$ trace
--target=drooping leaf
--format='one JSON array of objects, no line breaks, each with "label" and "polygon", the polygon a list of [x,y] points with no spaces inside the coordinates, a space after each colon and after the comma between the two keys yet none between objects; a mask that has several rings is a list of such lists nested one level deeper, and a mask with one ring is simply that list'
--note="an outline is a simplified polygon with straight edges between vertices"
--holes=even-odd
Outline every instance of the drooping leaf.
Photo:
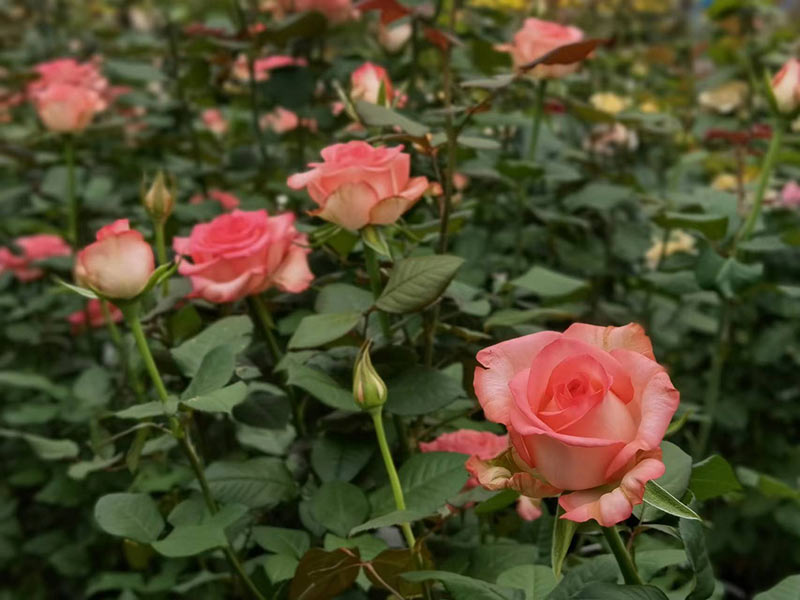
[{"label": "drooping leaf", "polygon": [[687,596],[687,600],[705,600],[713,594],[715,586],[715,582],[712,568],[706,548],[705,535],[702,523],[692,520],[680,519],[679,528],[689,562],[695,574],[695,580],[692,592]]},{"label": "drooping leaf", "polygon": [[106,532],[112,535],[131,539],[143,543],[149,543],[156,540],[164,527],[164,521],[155,503],[149,494],[139,493],[112,493],[99,498],[94,509],[94,517],[99,526]]},{"label": "drooping leaf", "polygon": [[423,519],[431,515],[420,511],[410,510],[406,509],[392,512],[372,519],[350,530],[349,535],[353,536],[368,530],[375,529],[408,523]]},{"label": "drooping leaf", "polygon": [[222,413],[230,415],[235,407],[244,401],[248,393],[247,385],[243,382],[239,381],[231,385],[205,393],[201,395],[190,397],[182,401],[183,405],[198,411],[210,413]]},{"label": "drooping leaf", "polygon": [[655,481],[650,481],[646,484],[643,498],[645,503],[667,513],[678,517],[682,519],[701,520],[700,516],[695,513],[694,511],[672,495],[669,491],[662,487]]}]

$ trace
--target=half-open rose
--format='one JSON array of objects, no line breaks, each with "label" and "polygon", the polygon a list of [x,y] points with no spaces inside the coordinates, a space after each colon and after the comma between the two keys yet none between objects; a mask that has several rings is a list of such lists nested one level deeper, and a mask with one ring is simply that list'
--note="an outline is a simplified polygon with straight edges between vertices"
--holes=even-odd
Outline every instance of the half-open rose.
[{"label": "half-open rose", "polygon": [[486,461],[474,455],[468,462],[468,470],[488,489],[513,488],[530,497],[559,496],[566,518],[580,522],[592,519],[607,527],[630,517],[634,505],[641,504],[646,482],[661,476],[665,470],[659,445],[680,399],[664,368],[655,361],[650,341],[640,326],[631,324],[621,327],[601,327],[575,323],[563,333],[545,331],[507,341],[480,351],[473,387],[488,419],[506,425],[510,435],[510,447],[497,458]]}]

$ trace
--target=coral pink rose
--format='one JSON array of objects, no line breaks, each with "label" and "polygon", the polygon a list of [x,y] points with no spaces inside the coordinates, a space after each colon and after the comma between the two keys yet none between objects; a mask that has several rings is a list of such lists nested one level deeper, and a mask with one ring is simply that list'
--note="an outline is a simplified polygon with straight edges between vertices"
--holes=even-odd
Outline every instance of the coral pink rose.
[{"label": "coral pink rose", "polygon": [[513,339],[479,351],[474,383],[476,394],[488,419],[506,425],[512,446],[490,462],[473,455],[466,467],[488,489],[513,488],[530,497],[561,495],[559,502],[566,512],[564,518],[579,522],[593,519],[607,527],[628,518],[642,499],[646,482],[659,477],[666,471],[661,458],[660,443],[680,399],[664,368],[655,361],[650,341],[638,324],[610,328],[576,323],[562,333],[547,331]]},{"label": "coral pink rose", "polygon": [[791,113],[797,110],[800,105],[800,59],[792,58],[784,64],[780,70],[773,78],[771,84],[773,94],[780,111],[786,113]]},{"label": "coral pink rose", "polygon": [[[95,328],[103,327],[105,324],[105,316],[102,309],[101,301],[97,299],[90,299],[84,309],[73,312],[68,316],[68,320],[71,326],[71,331],[73,335],[85,331],[88,327]],[[110,317],[113,322],[120,322],[123,318],[122,311],[110,303],[108,307]]]},{"label": "coral pink rose", "polygon": [[113,88],[109,88],[109,84],[106,78],[101,74],[96,61],[80,63],[70,58],[63,58],[38,64],[35,68],[39,78],[28,84],[26,91],[29,99],[36,104],[40,95],[44,93],[50,86],[58,84],[67,85],[95,92],[95,113],[106,109],[109,103],[118,95]]},{"label": "coral pink rose", "polygon": [[74,273],[77,282],[95,291],[101,296],[111,299],[131,299],[141,293],[146,286],[155,268],[153,251],[140,232],[130,229],[128,219],[121,219],[100,229],[95,237],[97,241],[89,245],[78,253]]},{"label": "coral pink rose", "polygon": [[[302,58],[296,58],[284,55],[275,55],[255,59],[253,63],[253,69],[255,80],[259,82],[267,81],[272,70],[295,66],[307,66],[307,61]],[[249,82],[250,78],[249,66],[246,54],[240,54],[234,63],[232,71],[234,78],[241,82]]]},{"label": "coral pink rose", "polygon": [[228,123],[220,110],[215,108],[210,108],[203,111],[201,117],[203,123],[209,131],[218,136],[224,135],[228,129]]},{"label": "coral pink rose", "polygon": [[0,247],[0,274],[4,271],[11,271],[18,280],[24,282],[30,281],[40,278],[44,275],[44,271],[33,264],[37,261],[59,256],[67,256],[71,254],[70,246],[59,235],[46,234],[18,237],[13,243],[22,251],[22,255],[16,255],[6,247]]},{"label": "coral pink rose", "polygon": [[402,151],[404,147],[374,147],[365,142],[353,141],[348,143],[331,145],[321,151],[323,162],[310,164],[312,170],[290,176],[287,182],[292,189],[305,189],[320,208],[310,213],[351,230],[357,230],[369,224],[380,225],[392,224],[424,194],[429,184],[425,176],[410,178],[410,156]]},{"label": "coral pink rose", "polygon": [[[482,460],[489,460],[505,450],[508,446],[508,435],[497,435],[490,432],[462,429],[452,432],[443,434],[430,442],[419,442],[420,452],[451,452],[477,456]],[[520,496],[517,503],[517,511],[521,518],[528,521],[536,520],[541,514],[541,510],[538,505],[538,501],[524,496]],[[479,485],[477,478],[471,475],[464,488],[470,489]]]},{"label": "coral pink rose", "polygon": [[296,129],[300,125],[300,120],[297,114],[292,111],[279,106],[275,108],[272,112],[264,114],[260,120],[261,127],[265,129],[270,129],[280,135]]},{"label": "coral pink rose", "polygon": [[782,189],[780,197],[780,205],[787,208],[795,208],[800,207],[800,185],[793,181],[791,181],[786,183]]},{"label": "coral pink rose", "polygon": [[[520,67],[561,46],[577,42],[583,39],[584,35],[580,29],[534,18],[527,18],[522,28],[514,35],[513,44],[498,46],[498,50],[510,52],[515,66]],[[538,65],[527,73],[538,78],[560,78],[575,72],[579,67],[579,63],[563,65]]]},{"label": "coral pink rose", "polygon": [[[224,211],[230,211],[236,209],[240,204],[240,200],[235,195],[228,192],[225,192],[217,188],[212,188],[208,193],[208,199],[218,202]],[[206,200],[201,194],[196,194],[190,198],[190,204],[200,204]]]},{"label": "coral pink rose", "polygon": [[252,295],[259,294],[273,285],[286,292],[299,293],[308,288],[313,278],[306,256],[310,253],[306,235],[296,232],[294,214],[285,213],[270,217],[265,210],[249,211],[234,210],[207,223],[194,226],[189,237],[176,237],[172,243],[176,253],[191,258],[192,262],[182,261],[178,271],[191,279],[193,290],[190,297],[200,297],[210,302],[219,303],[231,302]]},{"label": "coral pink rose", "polygon": [[394,92],[392,84],[386,69],[367,61],[351,74],[351,91],[350,95],[353,100],[362,100],[374,104],[379,104],[381,99],[381,91],[383,91],[383,105],[390,106],[394,98]]},{"label": "coral pink rose", "polygon": [[60,133],[77,132],[83,131],[92,120],[96,112],[99,101],[97,93],[90,89],[64,84],[57,83],[47,87],[46,89],[36,96],[36,108],[41,121],[49,130]]}]

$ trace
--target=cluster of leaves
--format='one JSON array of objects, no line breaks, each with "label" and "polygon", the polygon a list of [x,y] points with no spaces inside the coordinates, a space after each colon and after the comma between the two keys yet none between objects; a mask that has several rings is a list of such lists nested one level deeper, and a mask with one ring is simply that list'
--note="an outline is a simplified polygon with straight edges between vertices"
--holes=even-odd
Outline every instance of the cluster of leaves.
[{"label": "cluster of leaves", "polygon": [[[181,196],[166,231],[171,237],[216,214],[212,203],[190,204],[189,197],[216,187],[236,192],[244,209],[309,209],[305,195],[287,189],[284,181],[334,141],[361,138],[414,146],[414,171],[436,181],[446,165],[447,130],[454,126],[456,169],[471,180],[455,203],[447,225],[450,253],[433,253],[440,243],[440,206],[430,197],[373,242],[385,268],[385,288],[377,301],[370,292],[358,236],[303,219],[318,249],[311,255],[314,287],[304,295],[272,294],[268,299],[286,355],[274,362],[245,308],[184,301],[188,283],[175,278],[166,297],[151,297],[143,320],[160,369],[173,395],[165,405],[150,396],[143,367],[127,334],[119,351],[103,329],[72,336],[66,317],[84,302],[47,278],[24,284],[0,274],[0,456],[0,587],[6,597],[166,597],[170,592],[208,599],[247,593],[228,575],[226,552],[237,553],[262,593],[279,598],[357,598],[437,594],[460,599],[636,599],[745,597],[778,585],[758,600],[797,598],[800,507],[797,399],[800,213],[767,206],[752,239],[738,239],[766,142],[758,137],[731,144],[708,131],[746,131],[768,119],[759,72],[780,67],[797,29],[768,1],[716,0],[706,12],[690,3],[665,13],[559,8],[547,17],[581,25],[595,39],[615,39],[615,46],[596,48],[580,73],[550,84],[547,95],[558,107],[546,116],[533,154],[535,88],[494,45],[510,40],[523,14],[468,2],[450,23],[452,4],[419,5],[404,17],[436,33],[434,42],[418,31],[405,49],[390,55],[373,40],[374,14],[333,26],[316,12],[275,19],[228,2],[53,2],[49,11],[36,2],[0,3],[2,86],[21,90],[33,64],[72,52],[103,55],[103,70],[113,83],[131,86],[120,105],[142,109],[132,130],[130,113],[108,114],[75,140],[85,232],[125,217],[147,232],[148,220],[138,201],[141,176],[162,167],[175,176]],[[418,443],[459,427],[501,432],[482,419],[470,387],[475,353],[493,342],[578,321],[606,324],[643,323],[683,398],[663,449],[667,470],[628,523],[634,559],[646,586],[625,586],[596,526],[559,521],[555,502],[545,501],[539,519],[525,523],[513,512],[514,493],[467,489],[463,454],[418,452]],[[31,232],[61,232],[67,177],[58,136],[42,131],[30,106],[15,108],[0,140],[0,243]],[[406,511],[396,511],[369,419],[357,410],[349,387],[353,361],[363,338],[383,339],[377,311],[389,313],[401,344],[379,344],[372,359],[389,388],[385,420],[407,500]],[[381,62],[410,98],[402,111],[359,102],[338,116],[330,110],[353,69],[366,60]],[[309,66],[281,69],[251,86],[231,84],[229,72],[236,55],[261,52],[303,56]],[[192,428],[218,512],[211,514],[169,428],[171,417]],[[749,82],[749,92],[734,112],[722,115],[697,103],[699,95],[735,78]],[[317,131],[301,127],[284,135],[253,128],[253,119],[279,105],[317,122]],[[596,127],[616,123],[638,134],[638,147],[606,153],[587,143]],[[788,134],[773,186],[800,177],[796,135]],[[613,115],[588,102],[600,90],[631,97],[630,107]],[[200,111],[221,106],[231,126],[221,138],[204,129]],[[695,246],[673,254],[655,244],[678,230],[690,233]],[[398,524],[409,522],[421,540],[415,559],[403,546]],[[443,63],[453,69],[452,106],[441,104]],[[716,174],[741,175],[734,192],[711,187]],[[70,260],[51,259],[47,271],[69,279]],[[245,36],[241,16],[265,26],[256,36]],[[199,22],[212,34],[190,36],[184,26]],[[647,100],[657,102],[657,113],[640,109]]]}]

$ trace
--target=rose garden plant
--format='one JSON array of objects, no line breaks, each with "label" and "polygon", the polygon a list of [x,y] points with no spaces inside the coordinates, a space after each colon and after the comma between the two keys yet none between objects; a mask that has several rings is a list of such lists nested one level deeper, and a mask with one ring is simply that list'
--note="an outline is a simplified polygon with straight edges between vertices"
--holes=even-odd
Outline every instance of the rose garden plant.
[{"label": "rose garden plant", "polygon": [[800,597],[798,390],[800,287],[797,134],[800,129],[797,13],[769,2],[389,0],[35,3],[0,6],[0,393],[0,452],[0,589],[4,598],[159,598],[624,600],[787,599]]}]

